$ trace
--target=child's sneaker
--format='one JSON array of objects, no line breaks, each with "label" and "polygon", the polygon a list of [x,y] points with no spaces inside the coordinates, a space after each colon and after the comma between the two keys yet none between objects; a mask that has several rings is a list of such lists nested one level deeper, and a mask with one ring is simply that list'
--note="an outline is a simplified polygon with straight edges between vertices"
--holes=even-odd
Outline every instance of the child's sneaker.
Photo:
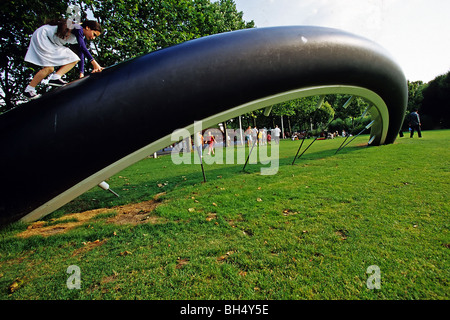
[{"label": "child's sneaker", "polygon": [[59,87],[66,85],[68,82],[65,81],[59,78],[60,79],[53,79],[48,81],[48,85]]},{"label": "child's sneaker", "polygon": [[25,94],[24,95],[27,99],[31,100],[39,98],[41,95],[42,94],[37,94],[36,91],[27,91],[23,93]]}]

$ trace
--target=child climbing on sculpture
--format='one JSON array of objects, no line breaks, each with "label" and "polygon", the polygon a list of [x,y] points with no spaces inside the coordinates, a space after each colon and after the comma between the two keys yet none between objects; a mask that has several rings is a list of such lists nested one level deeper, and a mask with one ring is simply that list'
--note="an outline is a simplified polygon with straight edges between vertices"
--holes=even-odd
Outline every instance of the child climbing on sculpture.
[{"label": "child climbing on sculpture", "polygon": [[[36,86],[44,79],[53,72],[55,66],[61,66],[50,78],[48,84],[52,86],[62,86],[68,83],[60,78],[69,71],[79,62],[80,78],[84,77],[84,60],[86,56],[92,64],[93,68],[92,73],[101,72],[103,69],[92,56],[86,46],[85,38],[88,40],[93,40],[101,34],[102,30],[98,22],[91,20],[87,20],[81,24],[75,23],[69,20],[53,21],[40,27],[33,33],[28,50],[25,57],[25,61],[43,67],[39,72],[37,72],[25,90],[24,94],[27,99],[34,99],[40,96],[36,91]],[[77,47],[78,55],[69,48],[64,45],[74,43]]]}]

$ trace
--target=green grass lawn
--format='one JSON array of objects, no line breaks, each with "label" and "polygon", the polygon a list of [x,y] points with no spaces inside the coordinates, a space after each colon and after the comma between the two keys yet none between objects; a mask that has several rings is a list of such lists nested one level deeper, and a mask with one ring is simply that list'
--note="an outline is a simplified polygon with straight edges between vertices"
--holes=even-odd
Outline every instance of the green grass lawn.
[{"label": "green grass lawn", "polygon": [[[0,231],[0,299],[315,299],[450,299],[449,238],[450,130],[444,131],[425,131],[422,139],[398,138],[395,144],[377,147],[362,147],[369,137],[361,136],[336,155],[342,138],[315,142],[303,156],[291,165],[301,141],[281,141],[279,168],[277,175],[260,175],[261,164],[250,164],[242,171],[243,164],[205,164],[206,184],[199,164],[173,164],[170,155],[145,159],[110,178],[108,182],[113,190],[120,194],[120,198],[99,188],[89,191],[35,225],[36,231],[46,226],[63,230],[62,224],[79,220],[66,214],[101,208],[115,208],[91,218],[64,232],[22,238],[20,233],[32,230],[30,225],[16,223]],[[155,199],[156,209],[150,212],[141,209],[139,223],[115,223],[111,220],[125,215],[119,207]],[[80,268],[81,289],[68,289],[67,281],[71,275],[66,270],[73,264]],[[379,268],[381,279],[380,289],[369,289],[366,282],[372,275],[366,271],[371,265]]]}]

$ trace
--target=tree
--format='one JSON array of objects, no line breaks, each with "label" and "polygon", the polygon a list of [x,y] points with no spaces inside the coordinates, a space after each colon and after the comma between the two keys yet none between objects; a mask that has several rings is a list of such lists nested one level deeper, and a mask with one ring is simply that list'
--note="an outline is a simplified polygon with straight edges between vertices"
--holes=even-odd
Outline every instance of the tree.
[{"label": "tree", "polygon": [[243,12],[237,12],[234,0],[222,0],[218,2],[212,2],[208,0],[149,0],[145,1],[139,0],[86,0],[78,3],[84,12],[91,12],[104,28],[104,33],[100,38],[96,46],[98,58],[103,65],[112,65],[146,53],[197,38],[217,33],[253,27],[253,22],[246,23],[242,20]]},{"label": "tree", "polygon": [[321,97],[315,96],[311,96],[309,97],[301,98],[288,101],[273,106],[272,114],[276,116],[286,116],[288,120],[289,131],[292,131],[291,124],[291,119],[295,124],[294,128],[298,128],[298,130],[310,130],[312,126],[319,127],[317,126],[324,127],[334,118],[334,111],[330,104],[325,100],[319,108],[316,107]]},{"label": "tree", "polygon": [[328,100],[335,111],[335,117],[337,118],[344,119],[349,118],[353,119],[359,117],[369,105],[365,100],[359,97],[355,97],[351,102],[352,103],[347,104],[345,108],[343,107],[351,97],[350,95],[335,94],[334,97],[329,95],[326,96],[327,102]]},{"label": "tree", "polygon": [[408,81],[407,83],[408,87],[408,101],[407,110],[411,112],[411,111],[415,109],[415,108],[420,109],[421,106],[423,101],[423,90],[426,86],[424,85],[422,81],[418,81],[412,82]]},{"label": "tree", "polygon": [[[24,59],[31,35],[35,30],[44,23],[46,18],[52,19],[62,17],[69,4],[76,4],[81,8],[83,17],[93,17],[101,23],[105,31],[97,40],[91,43],[94,57],[104,66],[109,66],[146,53],[200,37],[222,32],[254,27],[254,21],[246,22],[242,19],[243,13],[237,11],[234,0],[222,0],[215,2],[207,0],[57,0],[23,0],[19,1],[5,1],[1,3],[0,18],[0,33],[2,38],[0,69],[1,73],[0,108],[0,113],[8,110],[16,106],[25,87],[39,67],[24,63]],[[72,72],[72,77],[76,77],[77,72]]]},{"label": "tree", "polygon": [[[291,101],[286,101],[272,106],[272,110],[271,112],[273,116],[278,117],[280,121],[281,127],[283,131],[282,135],[284,136],[284,121],[283,117],[286,116],[287,118],[288,131],[292,133],[292,128],[290,118],[291,117],[296,115],[296,110],[298,101],[296,100],[289,100]],[[271,121],[273,122],[273,127],[275,127],[275,121]]]},{"label": "tree", "polygon": [[424,128],[450,128],[450,71],[448,73],[437,77],[428,83],[426,87],[424,87],[422,91],[423,97],[422,105],[420,110],[422,123]]},{"label": "tree", "polygon": [[24,62],[24,57],[26,53],[32,33],[47,20],[56,18],[63,15],[67,8],[67,1],[59,0],[22,0],[20,1],[2,1],[0,5],[0,35],[1,39],[0,54],[0,113],[15,107],[20,100],[20,96],[28,82],[32,79],[32,75],[39,69],[34,66]]},{"label": "tree", "polygon": [[335,94],[337,95],[327,95],[326,98],[330,103],[335,112],[334,120],[330,123],[330,127],[331,131],[340,131],[345,130],[350,132],[354,132],[358,130],[362,124],[367,122],[367,118],[361,118],[361,116],[364,112],[370,105],[367,101],[362,98],[358,97],[354,97],[348,105],[347,103],[351,97],[351,95]]},{"label": "tree", "polygon": [[298,124],[299,130],[312,130],[314,123],[314,119],[313,119],[320,97],[318,96],[312,96],[308,97],[302,98],[296,100],[296,115],[293,120]]},{"label": "tree", "polygon": [[327,101],[324,101],[320,107],[316,110],[314,112],[312,116],[313,122],[314,123],[315,123],[317,128],[320,129],[325,130],[328,125],[334,118],[335,112],[331,106]]}]

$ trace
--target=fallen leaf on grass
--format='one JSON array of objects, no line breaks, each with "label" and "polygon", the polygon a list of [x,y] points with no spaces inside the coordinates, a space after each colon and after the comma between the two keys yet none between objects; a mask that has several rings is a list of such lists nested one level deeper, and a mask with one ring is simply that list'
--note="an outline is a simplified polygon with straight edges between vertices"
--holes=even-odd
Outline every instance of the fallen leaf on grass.
[{"label": "fallen leaf on grass", "polygon": [[347,236],[348,232],[347,230],[338,230],[335,232],[341,239],[342,240],[347,240]]},{"label": "fallen leaf on grass", "polygon": [[17,278],[8,288],[9,293],[11,293],[11,294],[18,290],[19,288],[23,286],[25,280]]},{"label": "fallen leaf on grass", "polygon": [[188,264],[189,260],[190,259],[184,259],[178,258],[177,260],[177,264],[175,268],[178,269],[182,268],[184,265]]},{"label": "fallen leaf on grass", "polygon": [[218,260],[219,262],[224,260],[228,258],[228,256],[229,256],[234,253],[234,251],[230,251],[228,252],[224,255],[221,256],[217,258],[217,262]]},{"label": "fallen leaf on grass", "polygon": [[283,211],[283,215],[286,216],[295,215],[299,213],[296,211],[295,212],[288,209],[287,209]]}]

